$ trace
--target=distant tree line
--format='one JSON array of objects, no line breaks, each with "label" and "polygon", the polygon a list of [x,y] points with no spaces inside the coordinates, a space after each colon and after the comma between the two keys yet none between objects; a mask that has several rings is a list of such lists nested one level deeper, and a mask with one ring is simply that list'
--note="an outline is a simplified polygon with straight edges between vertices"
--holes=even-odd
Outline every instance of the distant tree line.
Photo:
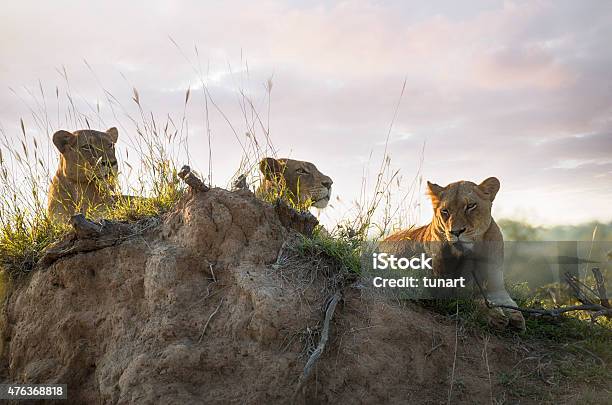
[{"label": "distant tree line", "polygon": [[502,219],[497,223],[501,228],[504,235],[504,239],[508,241],[589,241],[593,240],[598,241],[612,241],[612,223],[592,222],[575,225],[558,225],[549,227],[539,226],[533,226],[524,222],[507,219]]}]

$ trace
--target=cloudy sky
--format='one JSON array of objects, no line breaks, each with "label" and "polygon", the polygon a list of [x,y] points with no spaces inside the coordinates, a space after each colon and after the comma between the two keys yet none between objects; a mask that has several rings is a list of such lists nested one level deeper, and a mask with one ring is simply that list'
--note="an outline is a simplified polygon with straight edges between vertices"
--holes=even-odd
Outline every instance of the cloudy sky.
[{"label": "cloudy sky", "polygon": [[[128,136],[136,129],[124,113],[113,113],[105,90],[131,114],[136,114],[131,88],[137,88],[143,106],[162,122],[168,115],[179,123],[185,114],[192,165],[206,173],[209,166],[202,82],[219,109],[210,108],[213,182],[225,186],[241,161],[239,140],[249,128],[240,92],[249,96],[280,155],[309,160],[334,179],[334,193],[341,198],[323,215],[326,221],[341,216],[360,194],[363,173],[376,174],[392,120],[388,149],[393,170],[399,168],[404,192],[417,175],[442,185],[462,178],[477,181],[495,175],[503,184],[494,208],[496,217],[514,217],[540,224],[575,223],[590,220],[612,221],[612,3],[607,1],[430,1],[357,1],[353,2],[263,1],[57,1],[50,2],[30,1],[3,1],[0,19],[0,125],[9,136],[17,136],[20,117],[30,132],[42,136],[68,124],[66,101],[56,102],[56,87],[61,99],[69,91],[78,110],[89,117],[92,127],[119,126],[122,140],[118,148],[129,149]],[[422,185],[415,192],[414,203],[422,203],[417,219],[428,220],[429,210]],[[38,126],[31,111],[41,111],[44,102],[47,106],[49,129]],[[267,80],[272,83],[268,114]],[[187,88],[191,93],[187,109],[184,104]],[[42,101],[39,84],[46,96]]]}]

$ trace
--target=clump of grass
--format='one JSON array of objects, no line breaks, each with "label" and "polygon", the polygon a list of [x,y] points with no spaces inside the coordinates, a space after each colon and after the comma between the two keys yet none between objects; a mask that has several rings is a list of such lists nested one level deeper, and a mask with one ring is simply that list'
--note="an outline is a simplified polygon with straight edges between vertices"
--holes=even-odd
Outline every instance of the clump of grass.
[{"label": "clump of grass", "polygon": [[[309,211],[313,204],[313,200],[309,199],[302,201],[288,188],[283,178],[279,178],[271,183],[268,187],[263,187],[257,188],[255,193],[258,198],[269,203],[274,204],[276,201],[281,200],[285,202],[291,208],[299,212]],[[300,193],[298,184],[298,195]],[[265,180],[261,179],[262,183]]]},{"label": "clump of grass", "polygon": [[[517,332],[509,329],[499,330],[489,327],[486,322],[484,305],[474,300],[458,299],[460,300],[422,300],[420,304],[433,311],[451,318],[458,316],[461,323],[471,330],[487,335],[495,335],[499,338],[507,341],[511,347],[528,345],[532,351],[531,358],[538,359],[546,359],[547,371],[550,375],[551,384],[558,385],[561,381],[566,380],[597,384],[605,384],[609,378],[612,359],[612,320],[601,318],[597,323],[587,322],[569,314],[564,314],[558,318],[526,316],[526,330],[520,333],[520,340],[516,340]],[[513,386],[522,386],[528,382],[528,373],[518,368],[510,374],[499,375],[502,385]],[[538,306],[529,298],[519,298],[516,303],[522,307]]]},{"label": "clump of grass", "polygon": [[361,245],[360,241],[354,238],[342,237],[334,237],[328,234],[319,227],[318,227],[311,238],[305,237],[301,237],[300,242],[296,247],[299,254],[305,257],[312,257],[323,256],[334,260],[337,264],[339,271],[348,273],[361,274]]},{"label": "clump of grass", "polygon": [[[35,129],[28,132],[25,120],[21,120],[20,134],[8,133],[0,126],[0,271],[4,276],[4,289],[7,283],[30,273],[48,245],[60,239],[70,229],[67,223],[50,218],[47,213],[47,193],[52,176],[57,164],[59,153],[49,141],[54,131],[53,126],[41,117],[48,117],[45,111],[32,111]],[[178,177],[177,164],[179,157],[175,145],[183,145],[181,132],[168,124],[159,126],[152,115],[144,113],[139,97],[134,97],[141,119],[130,117],[137,135],[123,134],[126,144],[124,165],[128,170],[117,178],[105,181],[117,181],[118,187],[109,187],[114,205],[105,208],[105,218],[114,220],[129,221],[158,215],[169,210],[183,194],[184,189]],[[101,120],[101,117],[89,117],[84,124],[76,118],[73,122],[60,123],[58,128],[89,128],[89,121]],[[130,148],[142,165],[134,171],[127,159]],[[87,115],[77,111],[73,104],[69,104],[69,117],[83,117]],[[86,215],[100,207],[91,207]]]},{"label": "clump of grass", "polygon": [[67,227],[61,224],[54,223],[44,216],[42,218],[31,220],[22,214],[13,217],[7,222],[2,224],[0,230],[0,268],[12,279],[28,274],[33,270],[43,251],[49,244],[58,239],[66,232]]},{"label": "clump of grass", "polygon": [[311,238],[298,234],[286,241],[281,250],[275,268],[284,280],[290,280],[299,295],[302,292],[317,280],[321,283],[319,292],[323,298],[327,298],[358,278],[360,273],[360,260],[358,248],[350,241],[332,237],[321,228],[317,227]]},{"label": "clump of grass", "polygon": [[526,322],[527,329],[522,335],[522,342],[532,345],[542,352],[541,356],[549,357],[552,379],[556,383],[566,380],[591,384],[605,384],[609,383],[610,367],[612,360],[612,324],[609,320],[596,323],[586,322],[571,316],[564,316],[554,320],[543,318],[527,317]]},{"label": "clump of grass", "polygon": [[[423,144],[414,176],[410,179],[404,178],[399,169],[395,169],[392,164],[392,158],[389,146],[395,122],[399,113],[406,86],[406,81],[404,81],[387,131],[381,158],[373,180],[371,182],[369,171],[370,161],[363,173],[360,195],[357,200],[352,203],[345,218],[339,221],[332,233],[341,235],[347,233],[363,242],[381,240],[396,230],[408,228],[416,222],[415,212],[420,205],[419,198],[423,182],[422,171],[425,153],[425,143]],[[371,160],[374,151],[369,155]]]},{"label": "clump of grass", "polygon": [[120,195],[116,196],[115,203],[109,213],[108,218],[121,221],[134,221],[149,217],[158,216],[170,210],[183,195],[185,191],[185,187],[180,181],[177,170],[175,166],[164,162],[162,164],[163,170],[159,172],[153,192],[149,197],[144,198],[139,196],[129,195]]},{"label": "clump of grass", "polygon": [[0,269],[10,280],[31,272],[45,247],[64,233],[67,227],[63,224],[53,223],[46,214],[46,190],[49,172],[40,143],[34,138],[27,136],[25,124],[22,119],[20,125],[21,133],[11,138],[0,126]]},{"label": "clump of grass", "polygon": [[[136,152],[140,165],[136,171],[126,162],[129,171],[125,180],[125,185],[120,189],[126,189],[128,194],[118,193],[114,197],[115,204],[108,213],[109,219],[122,220],[136,220],[162,214],[172,208],[184,193],[185,189],[178,176],[179,159],[186,158],[185,163],[189,163],[189,156],[187,142],[188,133],[184,132],[185,114],[181,120],[182,124],[180,128],[175,128],[171,118],[167,117],[166,122],[160,125],[152,114],[147,114],[143,107],[139,93],[134,88],[134,95],[132,99],[137,106],[139,114],[138,119],[130,118],[135,125],[136,135],[132,145]],[[190,90],[188,89],[184,100],[185,108],[190,99]],[[129,181],[131,177],[135,177],[137,181]]]}]

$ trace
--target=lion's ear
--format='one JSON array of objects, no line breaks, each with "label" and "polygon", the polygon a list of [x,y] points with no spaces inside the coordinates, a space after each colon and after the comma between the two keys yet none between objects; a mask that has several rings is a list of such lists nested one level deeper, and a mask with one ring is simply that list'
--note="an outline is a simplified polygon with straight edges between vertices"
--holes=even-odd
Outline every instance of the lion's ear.
[{"label": "lion's ear", "polygon": [[55,132],[53,136],[53,142],[61,154],[65,152],[67,146],[74,145],[76,142],[76,136],[68,131],[62,130],[58,130],[60,131]]},{"label": "lion's ear", "polygon": [[267,180],[277,180],[279,176],[283,173],[285,166],[282,162],[278,160],[273,158],[267,157],[261,161],[259,166],[261,171],[264,175]]},{"label": "lion's ear", "polygon": [[492,202],[500,188],[500,181],[495,177],[489,177],[477,186],[482,192],[486,194],[487,198]]},{"label": "lion's ear", "polygon": [[115,143],[117,142],[118,138],[118,131],[116,127],[110,127],[106,132],[109,136],[110,137],[112,142]]},{"label": "lion's ear", "polygon": [[434,206],[437,206],[441,198],[442,193],[444,189],[444,187],[440,186],[437,184],[427,181],[427,193],[431,199]]}]

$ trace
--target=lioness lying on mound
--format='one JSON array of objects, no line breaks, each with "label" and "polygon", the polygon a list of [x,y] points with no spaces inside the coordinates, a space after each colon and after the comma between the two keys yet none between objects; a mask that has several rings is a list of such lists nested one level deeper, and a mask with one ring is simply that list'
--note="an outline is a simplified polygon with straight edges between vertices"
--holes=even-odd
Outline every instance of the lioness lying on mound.
[{"label": "lioness lying on mound", "polygon": [[60,153],[60,160],[58,169],[51,183],[48,195],[48,215],[53,219],[64,221],[77,213],[86,213],[96,219],[103,213],[104,209],[113,204],[114,200],[113,195],[116,183],[115,178],[118,166],[114,148],[118,138],[118,130],[113,127],[104,132],[92,130],[79,130],[72,133],[64,130],[57,131],[53,136],[53,142]]},{"label": "lioness lying on mound", "polygon": [[[484,267],[476,268],[475,275],[484,285],[487,299],[494,304],[512,306],[517,306],[505,289],[503,274],[503,237],[499,228],[491,216],[492,203],[500,187],[500,181],[492,176],[478,185],[468,181],[455,182],[444,187],[428,182],[428,193],[431,199],[435,216],[430,224],[414,229],[403,230],[389,236],[384,242],[399,242],[403,240],[412,240],[420,242],[439,242],[430,245],[434,252],[434,270],[438,275],[453,274],[458,269],[445,269],[442,251],[445,246],[451,248],[458,257],[465,255],[474,255],[483,259]],[[491,325],[500,328],[510,325],[519,329],[525,329],[525,321],[520,311],[507,309],[494,308],[488,311],[488,320]]]},{"label": "lioness lying on mound", "polygon": [[311,201],[313,207],[322,208],[326,207],[330,199],[331,193],[331,187],[333,183],[331,178],[321,173],[314,164],[309,162],[289,159],[277,159],[266,157],[260,163],[260,169],[264,176],[259,192],[262,193],[273,192],[280,195],[285,195],[296,205],[306,204]]}]

